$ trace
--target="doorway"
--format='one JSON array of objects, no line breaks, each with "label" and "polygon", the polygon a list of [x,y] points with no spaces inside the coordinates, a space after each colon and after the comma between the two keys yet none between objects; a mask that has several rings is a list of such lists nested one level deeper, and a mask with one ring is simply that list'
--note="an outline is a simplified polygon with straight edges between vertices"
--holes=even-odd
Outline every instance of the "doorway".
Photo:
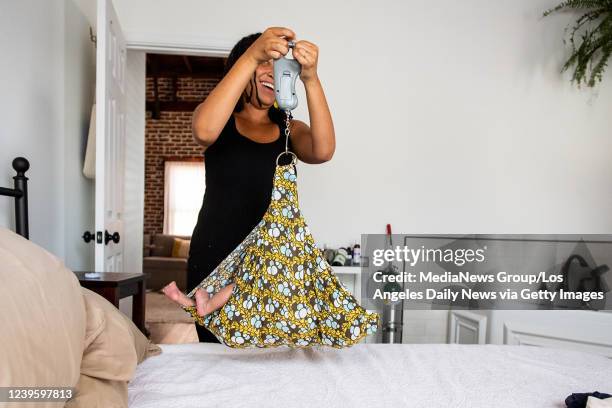
[{"label": "doorway", "polygon": [[185,320],[188,316],[172,305],[168,305],[158,290],[173,280],[184,290],[186,285],[187,259],[190,238],[202,201],[205,183],[202,148],[193,141],[191,122],[193,112],[220,80],[223,74],[225,58],[217,56],[166,54],[129,50],[128,54],[127,71],[128,127],[125,153],[134,159],[128,159],[126,165],[126,244],[126,267],[148,274],[147,282],[146,319],[151,338],[161,343],[177,343],[197,341],[197,335],[192,321]]},{"label": "doorway", "polygon": [[188,244],[202,204],[205,181],[202,148],[193,140],[191,123],[193,112],[222,78],[226,58],[216,57],[177,55],[149,53],[146,57],[145,137],[144,158],[143,272],[150,274],[147,286],[153,290],[159,289],[174,280],[182,290],[186,289],[186,279]]}]

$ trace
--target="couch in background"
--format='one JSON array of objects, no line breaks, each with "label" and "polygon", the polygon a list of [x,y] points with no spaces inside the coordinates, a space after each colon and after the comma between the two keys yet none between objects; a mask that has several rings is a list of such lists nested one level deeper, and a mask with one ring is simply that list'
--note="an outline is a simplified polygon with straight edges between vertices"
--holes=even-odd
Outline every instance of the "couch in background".
[{"label": "couch in background", "polygon": [[186,290],[187,282],[187,258],[186,254],[180,254],[184,256],[173,256],[173,251],[175,238],[186,240],[190,240],[190,236],[163,234],[145,234],[143,241],[144,245],[143,262],[143,272],[149,274],[147,281],[147,289],[155,290],[159,290],[172,281],[176,281],[178,287],[182,290]]}]

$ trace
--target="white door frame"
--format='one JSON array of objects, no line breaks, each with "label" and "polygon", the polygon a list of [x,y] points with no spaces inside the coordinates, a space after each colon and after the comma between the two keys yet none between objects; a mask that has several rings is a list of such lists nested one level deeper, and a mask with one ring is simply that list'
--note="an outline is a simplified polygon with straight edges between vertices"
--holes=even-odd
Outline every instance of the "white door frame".
[{"label": "white door frame", "polygon": [[179,35],[173,36],[160,36],[154,33],[146,34],[127,31],[125,33],[127,48],[131,50],[137,50],[149,53],[171,54],[201,56],[220,57],[227,57],[234,44],[231,42],[199,36],[183,36]]}]

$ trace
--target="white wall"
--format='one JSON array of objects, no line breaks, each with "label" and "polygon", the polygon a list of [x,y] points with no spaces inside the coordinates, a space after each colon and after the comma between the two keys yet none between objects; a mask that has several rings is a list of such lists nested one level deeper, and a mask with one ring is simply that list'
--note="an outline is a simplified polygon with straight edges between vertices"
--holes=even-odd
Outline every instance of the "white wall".
[{"label": "white wall", "polygon": [[[91,183],[81,176],[83,138],[86,133],[94,88],[95,54],[89,39],[87,21],[70,0],[37,1],[29,0],[16,2],[3,0],[1,4],[0,23],[0,49],[4,57],[0,69],[0,87],[3,91],[0,97],[0,185],[12,186],[14,172],[9,164],[15,156],[24,156],[30,161],[29,190],[30,239],[63,259],[74,270],[90,267],[92,252],[80,237],[84,230],[92,227],[93,200]],[[0,225],[14,230],[14,208],[12,200],[3,197],[0,201]]]},{"label": "white wall", "polygon": [[[519,0],[511,2],[475,0],[357,2],[316,0],[302,3],[254,2],[243,0],[228,3],[199,0],[162,1],[140,0],[114,0],[129,42],[145,39],[170,42],[194,40],[229,46],[245,34],[276,24],[292,27],[300,37],[320,45],[319,70],[333,114],[337,137],[337,150],[333,161],[319,166],[301,165],[300,196],[303,210],[319,243],[340,244],[358,240],[360,233],[384,233],[384,224],[391,223],[397,233],[604,233],[612,230],[612,139],[611,134],[612,75],[607,73],[598,93],[577,90],[558,72],[565,54],[561,39],[565,25],[574,18],[570,13],[541,19],[542,11],[558,2],[554,0]],[[307,120],[303,93],[296,117]]]},{"label": "white wall", "polygon": [[[63,229],[63,170],[61,166],[63,154],[63,66],[63,10],[60,1],[38,2],[32,0],[19,2],[3,1],[0,16],[0,48],[4,56],[0,69],[0,87],[2,91],[0,102],[0,182],[3,186],[12,186],[14,172],[10,164],[13,158],[22,155],[31,162],[31,169],[27,174],[29,178],[30,234],[32,240],[57,254],[64,254]],[[14,230],[14,213],[12,200],[3,197],[0,201],[0,224]]]},{"label": "white wall", "polygon": [[94,266],[94,242],[85,243],[81,237],[86,230],[94,232],[94,181],[84,177],[82,171],[92,106],[95,98],[95,66],[96,58],[95,47],[89,37],[89,22],[72,0],[64,0],[65,12],[65,45],[64,74],[65,102],[63,106],[65,111],[64,132],[64,163],[65,197],[64,201],[65,227],[65,262],[72,270],[87,270]]}]

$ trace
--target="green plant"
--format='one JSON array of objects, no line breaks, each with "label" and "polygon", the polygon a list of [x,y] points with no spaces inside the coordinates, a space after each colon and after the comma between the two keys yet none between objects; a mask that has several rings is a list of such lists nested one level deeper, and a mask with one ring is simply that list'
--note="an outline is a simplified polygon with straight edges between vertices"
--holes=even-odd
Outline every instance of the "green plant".
[{"label": "green plant", "polygon": [[585,10],[585,14],[578,18],[573,25],[568,25],[566,33],[569,29],[569,39],[572,49],[572,53],[562,67],[562,72],[567,70],[571,67],[575,66],[571,81],[577,83],[578,87],[583,83],[590,87],[601,81],[610,56],[612,52],[612,0],[567,0],[543,13],[544,17],[562,10]]}]

